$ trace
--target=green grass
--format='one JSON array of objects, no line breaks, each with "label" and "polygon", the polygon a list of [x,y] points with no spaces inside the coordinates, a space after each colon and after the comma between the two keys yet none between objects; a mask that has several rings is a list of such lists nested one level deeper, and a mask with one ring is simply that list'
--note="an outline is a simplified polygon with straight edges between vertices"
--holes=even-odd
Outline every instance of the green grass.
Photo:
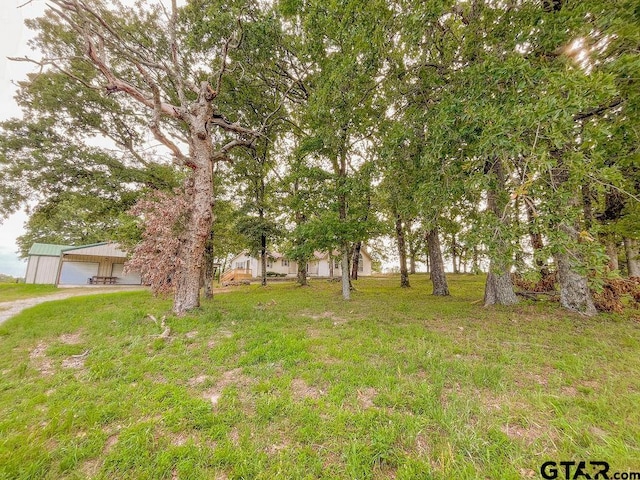
[{"label": "green grass", "polygon": [[170,308],[170,301],[155,299],[143,291],[74,298],[33,307],[0,327],[0,478],[206,479],[210,478],[311,479],[499,479],[540,478],[539,467],[545,460],[606,460],[614,471],[640,470],[640,324],[632,317],[605,316],[587,319],[561,313],[554,304],[525,304],[512,308],[481,308],[482,277],[450,277],[451,298],[432,298],[426,276],[415,276],[410,291],[397,288],[398,278],[361,279],[350,303],[340,300],[339,284],[317,281],[305,289],[284,282],[264,288],[253,285],[220,295],[187,318],[168,317],[172,335],[166,340],[158,337],[163,330],[146,316],[150,313],[159,317]]},{"label": "green grass", "polygon": [[52,285],[16,284],[18,283],[0,283],[0,303],[51,294],[59,291],[56,286]]}]

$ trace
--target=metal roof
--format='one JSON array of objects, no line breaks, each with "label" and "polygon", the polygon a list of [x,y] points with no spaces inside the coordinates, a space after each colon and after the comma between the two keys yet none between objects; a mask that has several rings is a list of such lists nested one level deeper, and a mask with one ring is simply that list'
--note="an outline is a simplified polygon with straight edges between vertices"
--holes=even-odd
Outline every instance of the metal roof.
[{"label": "metal roof", "polygon": [[107,242],[98,242],[92,244],[77,246],[68,246],[62,249],[62,251],[66,252],[72,250],[76,250],[88,248],[98,246],[106,245],[109,243]]},{"label": "metal roof", "polygon": [[66,249],[71,247],[67,245],[46,244],[42,243],[34,243],[29,251],[28,255],[45,256],[60,256],[61,252]]}]

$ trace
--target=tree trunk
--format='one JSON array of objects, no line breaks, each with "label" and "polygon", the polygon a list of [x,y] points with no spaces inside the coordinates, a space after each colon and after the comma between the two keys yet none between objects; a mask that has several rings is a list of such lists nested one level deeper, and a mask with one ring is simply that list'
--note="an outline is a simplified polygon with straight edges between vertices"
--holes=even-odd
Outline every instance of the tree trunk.
[{"label": "tree trunk", "polygon": [[342,261],[341,265],[342,281],[342,294],[344,300],[350,300],[350,292],[351,288],[349,274],[349,243],[344,243],[342,249]]},{"label": "tree trunk", "polygon": [[[580,226],[576,220],[573,225],[566,221],[562,221],[557,226],[563,237],[568,239],[569,243],[565,248],[554,255],[558,276],[558,281],[560,289],[560,302],[563,308],[588,316],[596,315],[597,311],[594,306],[586,275],[579,271],[583,265],[583,259],[576,246],[578,246]],[[569,177],[569,172],[562,158],[563,153],[559,150],[555,150],[550,153],[556,159],[557,165],[550,172],[551,183],[559,191],[569,188],[567,184]],[[569,208],[575,208],[580,206],[580,191],[569,191],[570,195],[565,205]]]},{"label": "tree trunk", "polygon": [[[410,234],[410,239],[408,243],[409,257],[409,273],[413,275],[416,273],[416,264],[417,248],[417,244],[419,243],[417,234]],[[408,232],[411,232],[412,226],[412,222],[408,222],[407,229]]]},{"label": "tree trunk", "polygon": [[605,240],[606,252],[609,259],[608,264],[609,269],[612,273],[619,270],[618,253],[618,248],[615,240],[615,236],[611,235]]},{"label": "tree trunk", "polygon": [[398,251],[399,255],[400,271],[401,278],[400,281],[400,285],[402,288],[406,288],[410,287],[407,264],[407,259],[405,239],[401,216],[397,213],[396,218],[395,227]]},{"label": "tree trunk", "polygon": [[624,243],[628,273],[628,277],[640,277],[640,260],[639,253],[638,240],[633,239],[629,238],[624,238]]},{"label": "tree trunk", "polygon": [[476,275],[480,273],[481,273],[481,271],[479,263],[479,256],[478,249],[477,245],[474,245],[473,248],[472,273]]},{"label": "tree trunk", "polygon": [[448,288],[442,256],[437,226],[426,232],[426,240],[429,254],[430,272],[431,270],[430,276],[433,289],[432,294],[438,296],[447,296],[450,294]]},{"label": "tree trunk", "polygon": [[519,302],[514,292],[510,272],[504,272],[500,274],[489,271],[485,287],[484,302],[485,306],[497,304],[502,305],[511,305]]},{"label": "tree trunk", "polygon": [[213,298],[213,285],[215,270],[213,265],[214,257],[213,245],[214,235],[213,231],[211,231],[205,248],[205,265],[203,277],[204,289],[204,294],[205,298],[209,299]]},{"label": "tree trunk", "polygon": [[506,178],[501,160],[496,158],[485,163],[485,173],[492,176],[491,185],[487,191],[487,210],[495,216],[497,222],[494,237],[495,245],[491,254],[489,272],[486,280],[484,302],[485,306],[496,304],[505,305],[511,305],[519,302],[514,291],[510,273],[512,262],[509,252],[508,239],[504,238],[504,231],[509,228],[508,221],[505,214],[509,199],[506,190]]},{"label": "tree trunk", "polygon": [[307,262],[305,261],[301,261],[303,262],[298,262],[297,281],[297,283],[301,286],[306,286],[308,285],[307,278]]},{"label": "tree trunk", "polygon": [[[176,315],[181,315],[190,310],[199,307],[200,303],[199,295],[205,248],[212,226],[213,176],[212,161],[212,145],[211,140],[207,135],[203,140],[195,134],[192,142],[193,152],[193,159],[196,166],[192,172],[192,176],[188,181],[190,185],[186,190],[193,206],[186,224],[183,242],[180,249],[179,257],[182,262],[181,268],[176,272],[176,276],[173,311]],[[205,122],[201,123],[203,130]]]},{"label": "tree trunk", "polygon": [[262,278],[261,283],[262,287],[267,285],[267,259],[266,240],[266,236],[261,234],[261,270],[262,268],[261,276]]},{"label": "tree trunk", "polygon": [[594,217],[593,214],[593,194],[590,187],[589,182],[582,185],[581,191],[583,207],[584,223],[586,230],[590,230],[592,226]]},{"label": "tree trunk", "polygon": [[460,272],[458,272],[457,261],[457,250],[456,239],[455,234],[452,234],[451,252],[453,273],[456,274]]},{"label": "tree trunk", "polygon": [[569,310],[580,313],[587,316],[594,316],[597,312],[592,300],[591,294],[589,290],[587,276],[577,273],[571,257],[571,253],[559,253],[554,256],[556,263],[558,275],[558,281],[560,285],[560,302],[563,307]]},{"label": "tree trunk", "polygon": [[351,280],[357,280],[358,278],[359,258],[362,244],[361,240],[355,244],[352,259]]}]

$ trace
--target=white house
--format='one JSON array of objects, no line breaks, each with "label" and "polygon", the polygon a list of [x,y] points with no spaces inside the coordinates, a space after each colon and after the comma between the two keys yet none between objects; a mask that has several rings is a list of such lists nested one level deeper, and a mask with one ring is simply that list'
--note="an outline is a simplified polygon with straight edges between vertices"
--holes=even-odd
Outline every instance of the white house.
[{"label": "white house", "polygon": [[[341,264],[339,255],[336,251],[330,258],[328,252],[314,252],[313,256],[307,264],[307,273],[309,277],[323,277],[327,278],[332,276],[337,277],[341,275]],[[257,278],[262,276],[261,262],[259,258],[250,255],[247,251],[244,251],[232,258],[227,272],[233,272],[238,278],[243,277],[248,277]],[[267,256],[267,263],[266,267],[267,273],[272,272],[289,277],[296,277],[298,270],[297,262],[289,259],[285,256],[277,252],[269,252]],[[372,273],[372,260],[370,255],[365,249],[361,249],[360,258],[358,268],[359,275],[364,276],[370,276]],[[330,262],[333,262],[333,273],[332,271]]]},{"label": "white house", "polygon": [[75,247],[71,246],[34,243],[29,252],[25,283],[30,283],[64,285],[90,285],[94,284],[107,285],[141,285],[141,276],[137,273],[123,274],[124,264],[127,258],[127,254],[121,250],[118,243],[100,243]]}]

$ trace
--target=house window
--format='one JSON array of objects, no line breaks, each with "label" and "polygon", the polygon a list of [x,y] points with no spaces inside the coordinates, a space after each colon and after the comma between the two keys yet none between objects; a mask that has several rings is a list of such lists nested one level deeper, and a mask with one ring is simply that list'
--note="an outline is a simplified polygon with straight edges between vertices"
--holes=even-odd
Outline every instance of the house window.
[{"label": "house window", "polygon": [[273,266],[273,260],[269,259],[267,259],[266,263],[266,267],[268,268],[272,268]]},{"label": "house window", "polygon": [[285,259],[282,259],[282,266],[284,267],[288,267],[289,265],[289,260]]},{"label": "house window", "polygon": [[364,261],[363,256],[360,252],[358,259],[358,272],[360,272],[360,273],[364,271]]},{"label": "house window", "polygon": [[334,259],[334,268],[338,269],[339,267],[340,269],[340,260],[338,259]]}]

